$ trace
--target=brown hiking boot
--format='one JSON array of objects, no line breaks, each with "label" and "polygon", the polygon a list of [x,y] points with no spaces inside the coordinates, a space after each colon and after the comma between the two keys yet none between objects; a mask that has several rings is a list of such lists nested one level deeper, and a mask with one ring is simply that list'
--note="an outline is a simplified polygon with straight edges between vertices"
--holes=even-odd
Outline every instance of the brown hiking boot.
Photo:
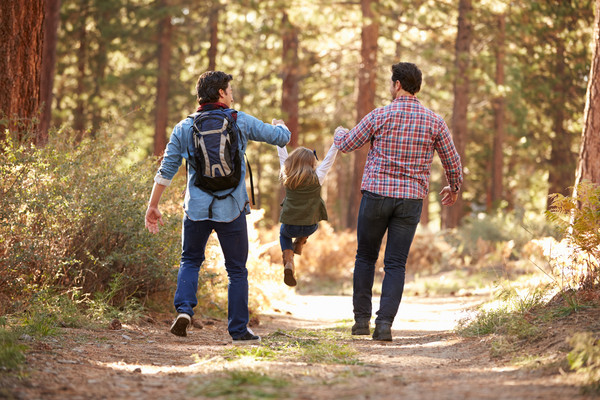
[{"label": "brown hiking boot", "polygon": [[300,237],[293,240],[293,252],[296,254],[301,255],[302,253],[302,249],[304,245],[307,241],[307,237]]},{"label": "brown hiking boot", "polygon": [[373,340],[380,341],[392,341],[391,325],[385,324],[376,324],[375,329],[372,336]]},{"label": "brown hiking boot", "polygon": [[297,284],[296,280],[294,276],[294,262],[293,260],[294,254],[293,250],[283,250],[283,254],[284,274],[284,283],[289,286],[293,287]]}]

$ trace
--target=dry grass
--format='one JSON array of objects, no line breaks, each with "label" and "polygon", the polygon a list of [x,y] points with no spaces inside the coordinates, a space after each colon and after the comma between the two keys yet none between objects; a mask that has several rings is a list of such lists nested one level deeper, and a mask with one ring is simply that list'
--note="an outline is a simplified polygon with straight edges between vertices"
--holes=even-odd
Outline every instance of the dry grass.
[{"label": "dry grass", "polygon": [[[302,278],[303,283],[315,286],[321,285],[325,282],[337,282],[341,284],[351,285],[356,252],[356,232],[347,230],[341,231],[335,231],[327,222],[321,222],[319,228],[316,233],[310,236],[304,248],[302,256],[296,255],[294,259],[298,276]],[[413,242],[407,264],[407,273],[431,274],[456,267],[460,261],[454,249],[438,234],[424,229],[418,231]],[[268,231],[260,231],[261,243],[266,243],[263,257],[267,259],[269,263],[276,266],[275,270],[281,275],[282,269],[282,256],[278,238],[278,226]],[[387,237],[384,237],[376,267],[376,274],[379,279],[383,276],[383,262]]]},{"label": "dry grass", "polygon": [[592,255],[588,253],[580,251],[570,240],[566,239],[561,240],[560,242],[548,237],[537,240],[533,240],[526,245],[522,255],[533,263],[549,277],[553,280],[554,284],[561,290],[576,289],[580,289],[586,278],[598,270],[598,260]]},{"label": "dry grass", "polygon": [[[309,237],[301,255],[295,255],[294,260],[296,268],[296,275],[302,289],[312,291],[326,283],[335,283],[343,285],[351,282],[356,248],[356,233],[348,231],[335,232],[327,222],[321,222],[317,231]],[[260,256],[263,261],[271,265],[271,269],[274,273],[276,285],[283,285],[282,279],[283,275],[282,252],[279,242],[279,226],[260,232],[262,247]]]},{"label": "dry grass", "polygon": [[456,254],[456,250],[444,240],[443,236],[438,233],[435,233],[426,229],[418,229],[412,244],[407,263],[407,270],[412,273],[427,274],[432,274],[453,268],[460,264],[460,260]]}]

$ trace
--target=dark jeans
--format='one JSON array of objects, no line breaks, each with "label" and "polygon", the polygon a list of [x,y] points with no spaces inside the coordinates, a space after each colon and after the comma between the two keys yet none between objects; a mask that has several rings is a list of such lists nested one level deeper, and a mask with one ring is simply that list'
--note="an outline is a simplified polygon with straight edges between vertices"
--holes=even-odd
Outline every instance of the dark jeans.
[{"label": "dark jeans", "polygon": [[392,324],[397,313],[403,293],[405,278],[405,267],[410,248],[419,222],[422,209],[422,199],[406,199],[385,197],[365,191],[362,197],[359,212],[357,230],[357,251],[355,263],[353,283],[353,297],[354,315],[356,321],[369,321],[372,313],[372,288],[374,279],[375,267],[383,237],[387,230],[387,241],[384,259],[384,276],[379,310],[377,313],[376,324]]},{"label": "dark jeans", "polygon": [[243,213],[235,220],[228,223],[209,221],[194,221],[184,216],[183,222],[182,245],[182,252],[174,303],[177,312],[193,315],[193,309],[197,304],[197,294],[199,270],[205,259],[205,250],[208,239],[213,230],[217,233],[218,239],[224,255],[226,269],[229,281],[228,288],[228,331],[233,338],[238,338],[246,333],[249,319],[248,302],[248,275],[246,264],[248,253],[248,238],[246,217]]},{"label": "dark jeans", "polygon": [[293,249],[293,243],[292,239],[300,237],[307,237],[314,233],[318,228],[318,224],[310,225],[306,226],[282,224],[280,228],[280,245],[282,250],[289,250]]}]

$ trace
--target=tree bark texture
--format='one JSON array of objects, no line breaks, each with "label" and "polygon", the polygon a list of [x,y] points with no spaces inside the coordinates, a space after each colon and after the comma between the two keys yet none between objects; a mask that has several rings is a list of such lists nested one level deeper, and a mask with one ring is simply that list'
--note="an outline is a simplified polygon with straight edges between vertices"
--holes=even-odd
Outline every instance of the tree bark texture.
[{"label": "tree bark texture", "polygon": [[[568,196],[571,192],[570,187],[573,183],[576,164],[575,156],[571,149],[572,145],[572,136],[565,128],[565,109],[567,88],[564,79],[566,71],[565,54],[565,43],[559,39],[557,42],[557,50],[556,54],[554,75],[557,79],[556,84],[553,91],[556,96],[552,102],[552,127],[555,135],[552,145],[549,166],[549,175],[548,180],[549,184],[548,195],[559,193]],[[551,206],[549,197],[547,203],[547,209]]]},{"label": "tree bark texture", "polygon": [[503,197],[503,151],[505,135],[505,117],[506,105],[503,88],[505,81],[505,73],[504,69],[505,57],[505,44],[506,18],[504,14],[497,16],[497,32],[495,53],[496,63],[496,68],[495,81],[498,92],[493,101],[494,119],[494,134],[492,164],[492,174],[490,196],[490,204],[488,204],[488,211],[498,207]]},{"label": "tree bark texture", "polygon": [[[374,9],[378,4],[378,0],[361,0],[361,6],[363,18],[363,25],[361,33],[361,63],[358,74],[357,124],[367,114],[375,108],[375,97],[377,73],[377,42],[379,34],[379,26]],[[362,177],[367,156],[370,147],[366,145],[354,152],[354,156],[353,171],[351,183],[351,191],[346,222],[346,226],[351,229],[356,229],[358,213],[361,197],[360,189],[361,185]]]},{"label": "tree bark texture", "polygon": [[42,61],[44,10],[44,0],[22,0],[20,1],[0,1],[0,72],[0,113],[0,141],[5,139],[4,129],[7,128],[21,136],[35,128],[40,104],[40,85]]},{"label": "tree bark texture", "polygon": [[[463,166],[466,164],[465,155],[466,144],[468,132],[467,127],[467,113],[469,101],[469,77],[470,49],[472,38],[472,28],[470,17],[472,7],[471,0],[459,0],[459,10],[457,34],[455,46],[455,64],[456,74],[453,87],[454,97],[452,124],[452,132],[454,142],[461,159]],[[458,226],[463,215],[464,211],[464,199],[461,197],[467,182],[466,178],[462,189],[459,193],[457,201],[453,206],[449,207],[442,206],[442,213],[441,224],[442,228],[453,228]]]},{"label": "tree bark texture", "polygon": [[584,181],[589,181],[600,185],[600,0],[596,0],[596,12],[593,35],[593,48],[592,61],[589,78],[587,92],[586,104],[584,112],[584,124],[575,182],[575,188],[580,183]]},{"label": "tree bark texture", "polygon": [[103,26],[108,26],[111,18],[111,11],[107,9],[98,8],[92,17],[96,21],[99,27],[97,30],[97,49],[91,54],[90,61],[90,66],[93,88],[88,100],[88,106],[91,116],[91,128],[90,133],[91,137],[96,137],[97,132],[100,130],[103,119],[104,108],[101,104],[103,95],[102,88],[106,75],[108,64],[108,54],[107,47],[112,39],[106,29],[99,28]]},{"label": "tree bark texture", "polygon": [[212,1],[209,14],[210,45],[208,52],[208,57],[209,61],[208,70],[212,71],[216,70],[216,62],[218,43],[218,36],[219,10],[219,3],[216,1]]},{"label": "tree bark texture", "polygon": [[45,7],[44,34],[42,60],[42,68],[40,82],[40,100],[42,104],[40,120],[36,136],[36,146],[44,146],[48,140],[48,132],[51,122],[53,99],[53,88],[56,60],[57,33],[60,20],[60,0],[46,0]]},{"label": "tree bark texture", "polygon": [[76,100],[76,110],[74,114],[73,128],[75,133],[75,138],[76,142],[80,142],[83,138],[85,132],[86,118],[85,112],[86,96],[86,68],[88,55],[87,50],[88,46],[87,21],[89,10],[85,0],[81,0],[81,14],[78,24],[77,33],[79,45],[77,52],[77,87],[75,96]]},{"label": "tree bark texture", "polygon": [[[167,144],[168,105],[170,66],[172,51],[172,37],[173,27],[171,21],[171,15],[167,14],[161,19],[159,26],[158,68],[157,90],[155,106],[155,122],[154,145],[153,155],[157,156],[162,156]],[[167,7],[168,5],[166,0],[162,0],[161,6]]]},{"label": "tree bark texture", "polygon": [[289,144],[292,148],[298,147],[299,127],[299,69],[299,65],[298,48],[299,44],[298,33],[298,28],[293,25],[289,19],[287,14],[284,10],[282,21],[282,38],[283,42],[282,67],[282,76],[283,80],[282,87],[282,106],[283,118],[291,133],[291,138]]}]

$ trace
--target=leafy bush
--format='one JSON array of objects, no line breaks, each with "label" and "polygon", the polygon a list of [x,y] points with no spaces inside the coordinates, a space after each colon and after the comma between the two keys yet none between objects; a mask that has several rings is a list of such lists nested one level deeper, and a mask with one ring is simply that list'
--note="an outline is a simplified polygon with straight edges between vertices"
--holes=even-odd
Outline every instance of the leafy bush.
[{"label": "leafy bush", "polygon": [[132,146],[112,142],[107,135],[74,146],[55,137],[49,145],[41,149],[7,140],[0,151],[0,272],[6,284],[0,288],[0,303],[4,308],[0,312],[15,311],[28,307],[20,302],[29,298],[33,293],[52,288],[59,292],[68,292],[72,287],[92,297],[97,293],[104,293],[103,301],[120,306],[133,297],[144,299],[154,293],[170,289],[175,275],[173,268],[178,263],[180,211],[171,205],[164,208],[166,225],[159,235],[149,235],[144,228],[144,215],[156,165],[154,160],[148,159],[141,162],[128,162],[127,156],[132,150]]},{"label": "leafy bush", "polygon": [[568,339],[568,343],[574,348],[568,354],[567,359],[572,370],[576,372],[582,380],[584,385],[584,390],[599,393],[600,391],[600,340],[598,340],[589,332],[577,333]]},{"label": "leafy bush", "polygon": [[[538,216],[534,214],[525,216],[515,212],[505,213],[501,212],[495,215],[482,214],[465,217],[461,226],[455,230],[447,232],[445,236],[446,240],[452,245],[467,264],[489,261],[494,261],[500,264],[511,258],[516,259],[520,257],[520,253],[524,246],[531,240],[543,237],[557,237],[561,234],[553,225],[544,220],[543,215]],[[496,259],[490,260],[489,254],[496,253]]]},{"label": "leafy bush", "polygon": [[443,270],[454,269],[463,263],[457,263],[456,249],[449,244],[445,239],[443,234],[432,232],[426,229],[418,229],[412,243],[407,264],[407,271],[418,274],[429,273],[433,274]]},{"label": "leafy bush", "polygon": [[[302,255],[294,258],[298,273],[303,279],[312,280],[347,280],[351,279],[356,252],[356,233],[349,231],[334,231],[330,224],[326,222],[321,222],[319,228],[316,233],[310,236],[304,247]],[[277,261],[281,266],[281,249],[278,244],[277,248],[278,250]]]}]

